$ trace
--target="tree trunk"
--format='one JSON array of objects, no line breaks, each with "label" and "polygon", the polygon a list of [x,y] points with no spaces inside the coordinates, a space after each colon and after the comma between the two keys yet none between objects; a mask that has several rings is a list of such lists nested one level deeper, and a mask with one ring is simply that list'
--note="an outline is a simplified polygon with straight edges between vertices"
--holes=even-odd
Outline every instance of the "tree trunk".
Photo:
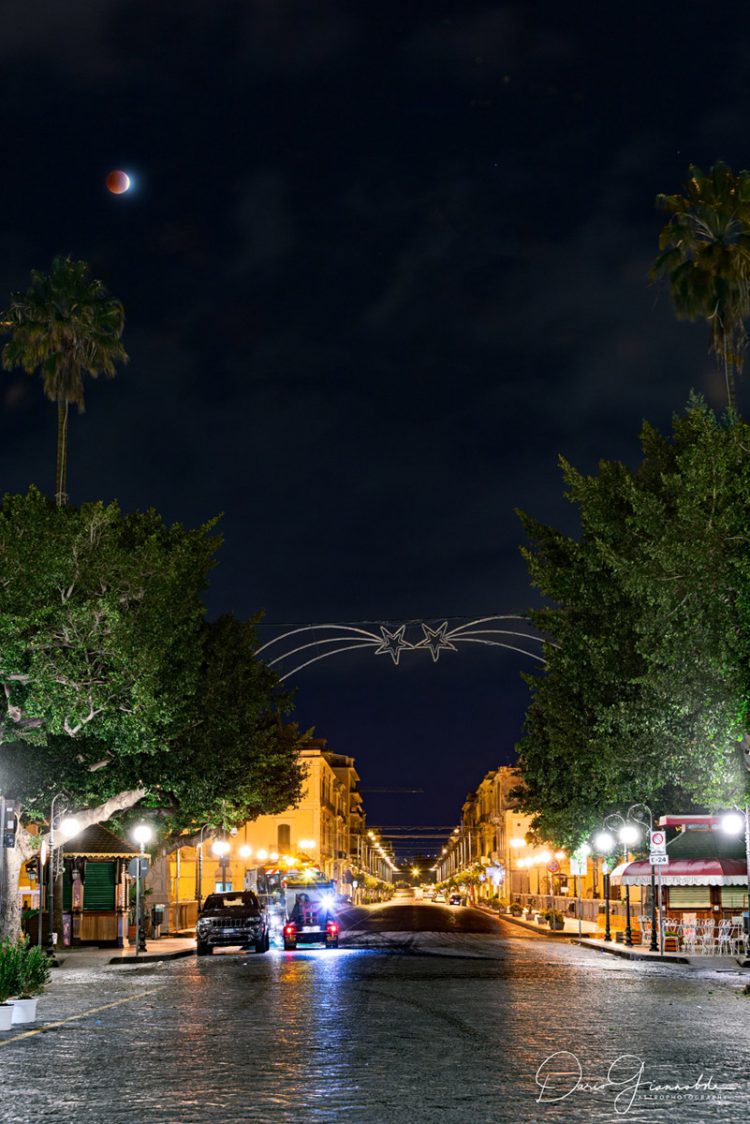
[{"label": "tree trunk", "polygon": [[[727,333],[724,333],[722,339],[722,345],[723,373],[725,382],[727,405],[727,410],[736,411],[736,385],[735,374],[737,365],[735,361],[733,346]],[[730,354],[730,346],[732,349]]]},{"label": "tree trunk", "polygon": [[18,884],[22,861],[21,851],[17,848],[6,848],[5,855],[4,877],[5,882],[3,899],[4,906],[0,920],[0,940],[10,939],[17,940],[20,935],[21,924],[20,909],[18,902]]},{"label": "tree trunk", "polygon": [[57,401],[58,414],[57,437],[57,450],[55,500],[58,507],[64,506],[68,503],[67,486],[68,423],[69,405],[68,401]]}]

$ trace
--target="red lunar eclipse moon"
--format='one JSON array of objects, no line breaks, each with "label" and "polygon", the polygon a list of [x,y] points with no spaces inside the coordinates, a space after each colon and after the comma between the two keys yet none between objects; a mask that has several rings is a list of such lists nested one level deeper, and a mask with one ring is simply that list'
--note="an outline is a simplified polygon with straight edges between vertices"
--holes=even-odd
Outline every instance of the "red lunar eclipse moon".
[{"label": "red lunar eclipse moon", "polygon": [[127,192],[132,184],[130,178],[123,170],[114,170],[108,173],[105,180],[106,186],[110,193],[118,195]]}]

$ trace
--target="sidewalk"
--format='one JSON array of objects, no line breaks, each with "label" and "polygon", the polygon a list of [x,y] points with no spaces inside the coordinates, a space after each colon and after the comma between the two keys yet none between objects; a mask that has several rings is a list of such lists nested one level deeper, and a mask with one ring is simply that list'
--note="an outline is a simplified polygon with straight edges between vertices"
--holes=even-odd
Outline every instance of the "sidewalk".
[{"label": "sidewalk", "polygon": [[55,963],[60,969],[101,967],[107,965],[130,965],[156,962],[189,956],[195,953],[196,944],[194,937],[181,937],[177,936],[146,940],[147,950],[136,955],[135,945],[122,949],[88,946],[60,948],[55,955]]},{"label": "sidewalk", "polygon": [[480,904],[478,907],[484,912],[497,919],[508,922],[521,928],[552,938],[577,938],[584,935],[593,935],[600,931],[596,923],[581,919],[579,931],[578,919],[565,917],[563,930],[552,930],[546,925],[541,925],[512,915],[508,913],[499,913]]},{"label": "sidewalk", "polygon": [[664,963],[688,964],[694,966],[724,968],[729,965],[750,968],[750,960],[742,957],[711,955],[686,955],[682,953],[667,952],[662,955],[658,952],[650,951],[645,945],[627,946],[613,941],[609,942],[599,939],[587,938],[575,941],[575,943],[630,960],[649,961]]}]

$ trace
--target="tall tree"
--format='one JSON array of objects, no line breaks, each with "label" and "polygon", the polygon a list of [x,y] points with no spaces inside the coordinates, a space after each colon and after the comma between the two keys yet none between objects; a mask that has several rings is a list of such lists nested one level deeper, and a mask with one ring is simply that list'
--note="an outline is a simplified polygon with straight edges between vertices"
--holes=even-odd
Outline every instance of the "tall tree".
[{"label": "tall tree", "polygon": [[727,407],[736,410],[736,379],[742,371],[747,338],[745,322],[750,314],[750,171],[735,173],[725,163],[717,162],[706,174],[691,164],[684,195],[657,195],[657,206],[670,215],[659,236],[659,253],[649,274],[653,280],[666,278],[669,283],[677,316],[682,319],[707,321],[710,328],[710,350],[715,356],[726,387]]},{"label": "tall tree", "polygon": [[704,404],[693,400],[685,416],[677,418],[669,437],[643,426],[643,462],[633,470],[618,462],[602,462],[595,476],[585,476],[564,463],[567,494],[580,513],[581,534],[572,538],[522,515],[532,546],[524,551],[533,581],[551,604],[533,616],[550,638],[545,671],[526,677],[533,692],[519,749],[526,807],[537,814],[537,825],[547,837],[570,846],[617,806],[644,800],[656,810],[679,810],[691,801],[714,807],[745,798],[748,778],[742,766],[740,744],[750,724],[750,426],[735,417],[722,424]]},{"label": "tall tree", "polygon": [[3,349],[2,360],[6,370],[21,366],[27,373],[40,372],[46,397],[57,405],[57,449],[55,496],[58,507],[67,503],[68,426],[70,405],[75,404],[80,414],[85,408],[84,375],[114,377],[117,363],[126,363],[128,358],[121,340],[124,324],[124,312],[122,303],[110,296],[102,283],[90,277],[87,263],[57,256],[53,261],[49,274],[32,270],[32,283],[27,293],[13,293],[10,305],[0,316],[4,332],[10,336]]},{"label": "tall tree", "polygon": [[[139,806],[148,806],[161,823],[160,840],[208,822],[227,829],[262,813],[281,811],[299,797],[298,731],[281,720],[290,708],[289,696],[278,692],[278,676],[255,657],[255,624],[227,618],[208,624],[202,600],[218,539],[211,533],[212,523],[195,530],[165,525],[156,512],[122,514],[116,504],[57,507],[33,488],[24,496],[5,496],[0,507],[0,695],[6,704],[0,718],[0,787],[22,805],[24,823],[47,820],[52,794],[63,792],[84,823],[101,822]],[[22,827],[16,848],[6,852],[11,875],[31,852],[32,838]],[[12,894],[10,914],[0,919],[0,932],[14,932],[18,919]]]}]

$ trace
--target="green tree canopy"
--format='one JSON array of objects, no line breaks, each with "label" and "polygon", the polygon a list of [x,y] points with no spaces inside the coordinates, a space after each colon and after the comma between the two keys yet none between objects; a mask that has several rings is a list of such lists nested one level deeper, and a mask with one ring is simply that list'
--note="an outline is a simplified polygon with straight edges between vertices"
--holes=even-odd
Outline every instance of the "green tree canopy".
[{"label": "green tree canopy", "polygon": [[747,731],[750,690],[750,426],[735,418],[723,423],[703,404],[695,399],[667,437],[645,424],[642,433],[643,462],[633,470],[618,462],[601,462],[597,475],[585,476],[563,461],[567,495],[580,514],[580,536],[573,538],[520,515],[532,545],[524,551],[533,583],[552,604],[534,614],[535,624],[548,635],[545,671],[526,677],[532,696],[520,747],[520,766],[526,787],[525,807],[536,814],[536,827],[559,844],[575,844],[617,806],[645,800],[656,812],[671,811],[692,801],[713,806],[743,798],[747,775],[740,765],[739,741]]},{"label": "green tree canopy", "polygon": [[201,599],[218,542],[211,522],[195,530],[165,525],[157,512],[123,514],[115,503],[58,508],[32,488],[26,496],[6,496],[0,507],[0,681],[6,708],[0,718],[0,787],[21,802],[26,819],[46,819],[52,793],[65,792],[71,809],[91,809],[88,822],[97,822],[146,803],[161,820],[160,839],[208,823],[227,829],[257,815],[281,811],[300,796],[299,731],[281,719],[290,708],[289,695],[278,694],[278,677],[255,657],[255,624],[225,617],[208,624]]}]

